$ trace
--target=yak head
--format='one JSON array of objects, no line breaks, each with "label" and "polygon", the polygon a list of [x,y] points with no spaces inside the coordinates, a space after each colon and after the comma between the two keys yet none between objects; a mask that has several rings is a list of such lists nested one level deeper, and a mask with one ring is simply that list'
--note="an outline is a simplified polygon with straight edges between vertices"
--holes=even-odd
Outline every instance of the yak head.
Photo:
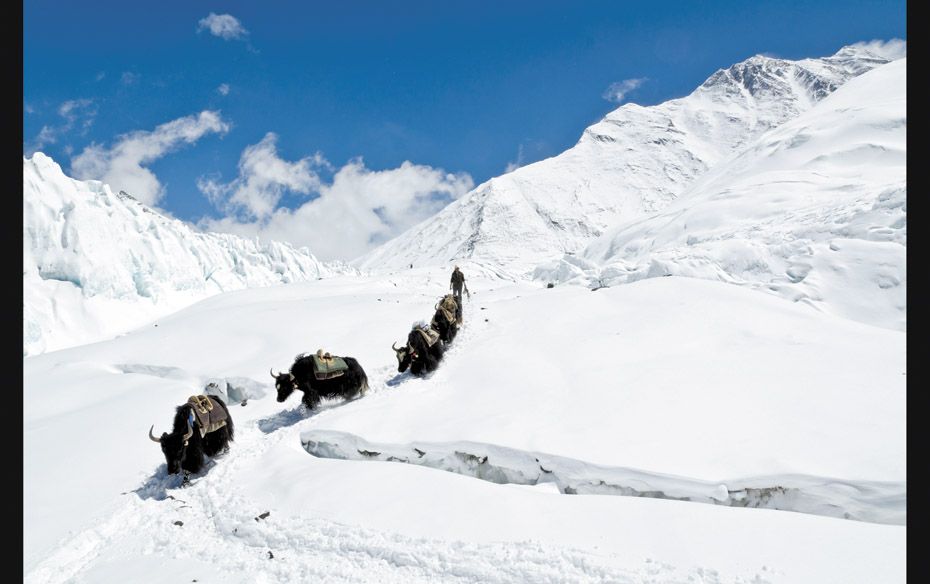
[{"label": "yak head", "polygon": [[401,348],[397,348],[395,343],[393,343],[391,348],[395,351],[398,362],[398,372],[403,373],[410,365],[413,357],[415,357],[415,353],[406,345]]},{"label": "yak head", "polygon": [[189,440],[193,434],[193,427],[188,420],[187,429],[185,433],[176,432],[171,434],[163,433],[160,438],[156,438],[153,434],[154,425],[150,428],[149,437],[152,441],[159,443],[162,451],[165,456],[167,468],[169,474],[176,474],[180,472],[182,464],[186,456],[187,445]]},{"label": "yak head", "polygon": [[297,382],[293,374],[289,373],[283,373],[275,374],[271,368],[270,373],[273,378],[275,378],[275,384],[277,392],[277,402],[284,402],[298,386]]}]

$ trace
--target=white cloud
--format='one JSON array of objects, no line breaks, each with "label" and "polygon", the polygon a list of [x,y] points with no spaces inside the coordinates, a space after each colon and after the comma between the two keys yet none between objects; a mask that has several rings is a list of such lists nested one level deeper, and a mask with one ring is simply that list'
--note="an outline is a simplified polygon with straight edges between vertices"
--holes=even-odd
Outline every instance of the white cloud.
[{"label": "white cloud", "polygon": [[[368,170],[360,158],[353,159],[335,173],[330,183],[326,183],[308,166],[329,164],[318,155],[291,164],[278,158],[274,149],[274,134],[269,134],[258,144],[247,148],[242,157],[239,177],[227,185],[220,185],[211,180],[200,180],[201,189],[217,205],[228,212],[233,208],[246,206],[250,214],[245,217],[228,216],[218,220],[205,219],[200,223],[203,228],[270,240],[286,241],[298,246],[306,246],[321,259],[353,259],[431,216],[473,187],[473,181],[467,173],[451,174],[438,169],[405,161],[400,167],[381,171]],[[276,206],[285,189],[305,194],[316,192],[319,196],[293,210]],[[299,188],[284,186],[285,175]],[[276,190],[271,189],[270,177],[274,177]]]},{"label": "white cloud", "polygon": [[40,151],[50,144],[57,142],[57,133],[54,128],[44,125],[43,126],[37,136],[24,145],[24,152],[26,155],[31,157],[35,152]]},{"label": "white cloud", "polygon": [[46,145],[57,143],[60,137],[72,131],[77,126],[80,130],[81,135],[85,134],[92,124],[97,113],[97,107],[92,99],[77,99],[63,102],[56,111],[65,121],[60,125],[43,125],[38,135],[24,146],[24,151],[30,156],[37,151],[42,150]]},{"label": "white cloud", "polygon": [[508,162],[505,169],[505,173],[510,173],[518,168],[523,165],[524,159],[524,147],[522,143],[518,147],[517,157],[515,161]]},{"label": "white cloud", "polygon": [[634,78],[612,83],[605,91],[602,95],[603,98],[614,103],[621,103],[627,94],[642,85],[646,80],[645,78]]},{"label": "white cloud", "polygon": [[854,43],[851,47],[864,50],[872,54],[888,60],[892,61],[906,57],[906,41],[896,38],[887,41],[877,40],[866,42]]},{"label": "white cloud", "polygon": [[66,122],[63,127],[62,132],[70,131],[80,119],[80,128],[85,131],[91,126],[97,113],[97,109],[92,99],[79,99],[77,100],[70,100],[62,103],[58,110],[59,115],[65,118]]},{"label": "white cloud", "polygon": [[228,95],[230,91],[230,87],[228,83],[224,83],[220,85],[219,85],[217,89],[217,92],[224,96]]},{"label": "white cloud", "polygon": [[106,73],[102,71],[96,74],[95,79],[98,82],[104,79],[106,75]]},{"label": "white cloud", "polygon": [[198,32],[207,29],[212,35],[220,37],[225,40],[242,39],[248,35],[248,31],[242,26],[238,19],[228,14],[218,15],[212,12],[208,16],[200,20],[198,24]]},{"label": "white cloud", "polygon": [[239,163],[239,177],[225,185],[215,180],[202,177],[198,180],[198,187],[213,204],[229,213],[243,212],[247,218],[264,219],[271,215],[286,190],[307,195],[320,186],[320,179],[311,166],[315,164],[319,166],[320,155],[305,158],[293,163],[285,161],[278,156],[276,146],[277,136],[270,132],[257,144],[249,146],[242,153]]},{"label": "white cloud", "polygon": [[31,114],[35,113],[35,108],[31,105],[27,103],[28,104],[24,104],[24,112],[27,114]]},{"label": "white cloud", "polygon": [[152,131],[136,131],[120,136],[112,147],[108,148],[95,144],[90,145],[71,161],[71,171],[75,178],[100,180],[111,185],[114,190],[125,190],[144,203],[154,205],[164,196],[164,189],[154,174],[144,166],[187,144],[192,144],[208,133],[226,133],[231,125],[224,121],[217,111],[204,111],[198,114],[177,119],[158,126]]}]

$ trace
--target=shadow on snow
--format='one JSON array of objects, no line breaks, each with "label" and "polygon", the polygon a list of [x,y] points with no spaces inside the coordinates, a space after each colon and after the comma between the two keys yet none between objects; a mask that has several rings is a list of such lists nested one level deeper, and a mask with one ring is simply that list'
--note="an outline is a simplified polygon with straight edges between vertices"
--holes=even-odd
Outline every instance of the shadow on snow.
[{"label": "shadow on snow", "polygon": [[395,376],[385,382],[385,385],[389,387],[398,387],[407,383],[412,380],[428,380],[439,370],[438,369],[420,376],[416,376],[411,373],[409,369],[405,372],[396,374]]},{"label": "shadow on snow", "polygon": [[257,421],[256,424],[259,430],[266,434],[269,434],[283,428],[292,426],[303,420],[310,419],[326,411],[341,407],[362,398],[362,395],[351,399],[345,399],[337,397],[325,399],[313,410],[309,410],[302,402],[297,407],[279,412],[275,414]]},{"label": "shadow on snow", "polygon": [[141,499],[163,500],[176,498],[168,494],[168,491],[192,486],[197,481],[205,476],[209,470],[216,465],[215,458],[207,457],[200,472],[190,474],[190,481],[187,485],[183,484],[183,473],[175,474],[167,474],[167,464],[159,465],[154,474],[150,477],[139,487],[121,494],[135,493]]},{"label": "shadow on snow", "polygon": [[303,403],[302,403],[296,407],[288,410],[284,410],[265,418],[258,420],[256,424],[259,430],[266,434],[272,433],[280,429],[291,426],[303,420],[310,419],[323,410],[319,408],[315,411],[309,411]]}]

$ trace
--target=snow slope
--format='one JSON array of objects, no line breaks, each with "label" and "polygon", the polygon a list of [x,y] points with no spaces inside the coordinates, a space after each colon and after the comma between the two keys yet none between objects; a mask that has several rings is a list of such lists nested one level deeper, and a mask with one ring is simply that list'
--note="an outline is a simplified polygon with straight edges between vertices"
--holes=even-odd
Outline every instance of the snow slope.
[{"label": "snow slope", "polygon": [[[397,374],[391,342],[403,338],[412,321],[430,317],[432,305],[447,287],[447,271],[422,268],[377,276],[348,276],[219,294],[117,339],[24,358],[24,569],[26,582],[222,581],[227,582],[514,582],[608,581],[613,582],[905,582],[906,503],[904,334],[851,321],[725,283],[687,278],[656,278],[594,292],[579,286],[547,288],[488,276],[473,276],[464,327],[439,370],[424,380]],[[166,473],[163,456],[144,434],[152,423],[158,432],[170,423],[174,408],[214,378],[242,386],[249,403],[231,408],[238,429],[233,447],[184,490]],[[353,402],[330,401],[308,416],[295,396],[277,404],[267,368],[285,369],[297,353],[321,348],[358,358],[370,377],[371,393]],[[412,464],[418,446],[430,464]],[[464,262],[463,271],[479,274],[479,267]]]},{"label": "snow slope", "polygon": [[322,264],[306,249],[275,242],[265,244],[228,235],[198,232],[189,225],[156,212],[125,193],[115,194],[100,181],[78,181],[65,176],[58,164],[40,152],[23,161],[23,354],[28,355],[108,338],[175,311],[198,300],[223,291],[314,279],[330,275],[341,268]]},{"label": "snow slope", "polygon": [[850,79],[887,62],[889,58],[871,46],[846,46],[831,57],[793,61],[757,56],[716,72],[690,95],[654,106],[623,105],[584,131],[577,145],[559,155],[521,168],[485,182],[441,212],[355,261],[355,265],[367,269],[444,264],[454,259],[468,258],[491,263],[518,275],[531,271],[538,263],[559,258],[564,253],[580,252],[586,244],[620,221],[631,221],[660,211],[677,199],[698,177],[751,143],[757,136],[800,115]]},{"label": "snow slope", "polygon": [[906,328],[906,58],[874,69],[852,80],[796,118],[763,135],[733,159],[709,171],[668,208],[645,219],[617,226],[588,247],[579,258],[569,256],[537,269],[536,277],[555,281],[573,280],[600,287],[668,274],[720,280],[772,292],[789,300],[808,302],[822,310],[875,325],[902,330]]}]

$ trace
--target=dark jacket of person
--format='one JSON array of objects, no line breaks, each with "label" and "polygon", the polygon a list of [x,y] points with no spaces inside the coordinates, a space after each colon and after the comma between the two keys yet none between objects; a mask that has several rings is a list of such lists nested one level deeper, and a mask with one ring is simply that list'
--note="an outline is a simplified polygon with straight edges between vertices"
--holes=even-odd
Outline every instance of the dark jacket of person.
[{"label": "dark jacket of person", "polygon": [[465,280],[464,274],[459,270],[454,270],[451,277],[451,283],[454,288],[462,288]]}]

